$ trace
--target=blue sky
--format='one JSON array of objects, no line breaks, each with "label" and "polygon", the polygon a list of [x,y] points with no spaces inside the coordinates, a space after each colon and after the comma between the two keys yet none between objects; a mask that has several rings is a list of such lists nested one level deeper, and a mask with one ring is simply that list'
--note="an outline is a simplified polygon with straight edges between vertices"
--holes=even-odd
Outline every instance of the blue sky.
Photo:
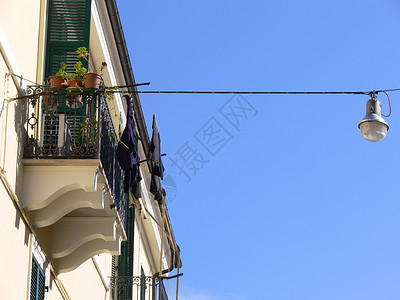
[{"label": "blue sky", "polygon": [[[180,299],[201,300],[250,299],[364,299],[400,299],[400,190],[399,177],[400,119],[399,92],[391,92],[393,115],[385,120],[391,125],[386,139],[378,143],[368,142],[362,138],[357,125],[365,115],[366,95],[246,95],[242,97],[227,95],[141,95],[142,105],[150,129],[153,110],[157,115],[164,152],[168,154],[164,161],[168,182],[163,183],[176,188],[177,194],[169,199],[169,208],[176,238],[182,250],[183,274]],[[137,83],[151,81],[151,90],[304,91],[367,91],[400,87],[400,43],[398,37],[400,25],[400,4],[395,0],[305,1],[166,1],[160,2],[117,0]],[[245,107],[240,116],[228,115],[226,108]],[[219,138],[213,139],[205,134],[211,127],[219,131]],[[388,114],[388,103],[384,94],[379,93],[384,113]],[[170,282],[170,299],[174,294],[174,283]],[[191,179],[176,167],[180,164]]]}]

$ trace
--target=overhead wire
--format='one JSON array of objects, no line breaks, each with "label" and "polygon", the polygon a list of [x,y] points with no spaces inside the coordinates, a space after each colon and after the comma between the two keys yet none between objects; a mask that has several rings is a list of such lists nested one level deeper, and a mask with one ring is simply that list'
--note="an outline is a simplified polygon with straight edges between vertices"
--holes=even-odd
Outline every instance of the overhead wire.
[{"label": "overhead wire", "polygon": [[[133,90],[125,91],[120,88],[127,88],[131,86],[119,86],[117,90],[112,90],[116,87],[109,88],[105,86],[105,90],[109,93],[123,93],[150,94],[211,94],[218,95],[223,94],[256,95],[336,95],[340,94],[345,95],[370,95],[374,92],[377,94],[381,92],[386,93],[391,92],[400,91],[400,88],[390,89],[385,89],[370,91],[206,91],[184,90],[142,90],[144,91],[137,90]],[[11,101],[38,96],[45,94],[45,92],[41,93],[33,94],[8,99]],[[144,85],[143,83],[138,85]],[[102,92],[101,90],[98,92]],[[154,112],[154,106],[153,109]]]},{"label": "overhead wire", "polygon": [[22,80],[32,83],[36,85],[41,85],[36,82],[28,79],[27,79],[22,76],[15,74],[11,72],[9,72],[9,74],[19,78]]},{"label": "overhead wire", "polygon": [[[138,90],[131,93],[146,94],[230,94],[263,95],[275,94],[278,95],[308,95],[341,94],[355,94],[368,95],[372,92],[366,91],[203,91],[175,90],[177,91],[171,90],[156,90],[140,91]],[[118,90],[116,91],[111,91],[114,93],[124,93],[127,91]],[[379,90],[378,92],[382,92],[385,90]]]},{"label": "overhead wire", "polygon": [[[374,91],[377,95],[380,92],[389,92],[400,91],[400,88],[390,89],[385,89],[370,91],[212,91],[190,90],[150,90],[150,86],[148,90],[136,90],[132,93],[143,94],[232,94],[255,95],[329,95],[344,94],[367,95],[371,95]],[[117,93],[124,93],[127,92],[121,89],[126,88],[130,86],[119,86],[117,90],[110,92]]]},{"label": "overhead wire", "polygon": [[393,89],[387,89],[375,91],[378,92],[389,92],[396,91],[400,91],[400,88],[397,88]]},{"label": "overhead wire", "polygon": [[388,115],[381,114],[385,117],[389,117],[391,114],[392,109],[391,108],[391,102],[389,94],[388,95],[387,91],[381,91],[387,96],[389,104],[389,108],[390,110]]}]

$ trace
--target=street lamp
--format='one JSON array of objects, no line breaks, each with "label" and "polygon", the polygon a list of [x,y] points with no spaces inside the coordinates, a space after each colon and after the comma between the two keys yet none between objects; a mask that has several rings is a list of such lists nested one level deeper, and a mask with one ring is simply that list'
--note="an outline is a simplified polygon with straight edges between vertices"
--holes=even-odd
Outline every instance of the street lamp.
[{"label": "street lamp", "polygon": [[362,135],[367,141],[377,142],[382,140],[386,137],[389,126],[387,122],[382,118],[382,114],[381,101],[377,100],[375,92],[372,92],[371,99],[367,102],[366,109],[366,115],[360,122],[358,126],[360,129]]}]

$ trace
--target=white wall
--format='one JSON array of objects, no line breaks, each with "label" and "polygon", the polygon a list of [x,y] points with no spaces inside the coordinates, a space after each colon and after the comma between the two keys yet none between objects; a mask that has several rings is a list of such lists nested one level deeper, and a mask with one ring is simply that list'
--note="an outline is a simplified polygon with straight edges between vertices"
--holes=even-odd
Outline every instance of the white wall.
[{"label": "white wall", "polygon": [[[38,52],[43,54],[43,49],[39,50],[39,45],[43,45],[43,40],[40,40],[39,27],[41,3],[44,10],[45,1],[21,0],[17,1],[1,1],[2,7],[0,11],[0,44],[2,52],[0,59],[0,111],[3,107],[0,118],[0,168],[4,168],[6,178],[10,185],[11,189],[20,200],[22,196],[22,180],[23,169],[21,161],[22,157],[22,144],[19,138],[24,135],[19,131],[25,122],[22,109],[28,100],[24,99],[10,102],[6,111],[7,106],[5,100],[8,97],[12,98],[18,96],[17,87],[11,77],[5,77],[6,73],[11,68],[14,73],[32,81],[36,82],[40,76],[42,65],[41,59],[38,59]],[[14,300],[29,299],[30,273],[32,254],[31,242],[29,238],[30,231],[25,225],[4,186],[0,182],[0,235],[2,242],[0,249],[0,299]],[[89,259],[74,271],[58,276],[72,299],[106,299],[106,290],[94,265],[93,261]],[[53,281],[46,299],[56,300],[63,298]],[[107,271],[111,272],[111,262],[110,257],[103,256],[104,263],[109,266]],[[22,80],[22,87],[34,84]],[[17,84],[21,81],[17,78]]]},{"label": "white wall", "polygon": [[[5,173],[3,174],[8,180],[12,190],[18,194],[21,183],[21,167],[18,161],[18,155],[21,149],[16,132],[20,127],[16,126],[21,116],[20,111],[21,103],[15,102],[10,102],[7,114],[5,98],[18,96],[16,87],[10,77],[6,79],[5,75],[11,66],[14,72],[22,72],[28,78],[35,80],[37,56],[37,44],[39,8],[33,1],[25,0],[16,2],[10,1],[3,1],[0,13],[0,40],[2,52],[0,59],[0,109],[5,109],[1,112],[0,123],[0,168],[4,167]],[[0,250],[0,299],[27,299],[27,293],[30,280],[30,261],[31,263],[29,232],[19,215],[12,201],[3,184],[0,183],[0,217],[1,221],[0,232],[2,243]],[[12,65],[6,65],[6,60]],[[27,9],[21,10],[21,6]],[[5,148],[5,137],[7,143]]]}]

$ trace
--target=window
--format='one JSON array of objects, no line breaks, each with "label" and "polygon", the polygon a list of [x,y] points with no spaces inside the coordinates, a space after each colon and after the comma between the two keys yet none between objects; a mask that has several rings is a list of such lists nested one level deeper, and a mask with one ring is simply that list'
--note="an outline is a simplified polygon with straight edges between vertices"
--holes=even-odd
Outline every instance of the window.
[{"label": "window", "polygon": [[[121,255],[117,257],[114,257],[113,266],[113,276],[124,277],[129,277],[133,276],[133,266],[134,234],[134,221],[135,207],[129,207],[129,195],[127,195],[126,201],[127,209],[126,232],[128,239],[127,241],[121,243]],[[118,284],[117,289],[117,299],[120,300],[128,299],[132,299],[132,285]]]},{"label": "window", "polygon": [[[46,65],[45,76],[47,77],[55,74],[61,66],[60,63],[65,62],[67,66],[67,72],[73,72],[73,67],[78,58],[75,52],[79,47],[83,47],[89,48],[90,23],[91,5],[91,0],[51,0],[49,3],[48,26],[47,33]],[[82,59],[83,64],[87,68],[87,62]]]},{"label": "window", "polygon": [[44,300],[45,296],[45,274],[39,264],[33,256],[32,260],[31,279],[30,300]]}]

